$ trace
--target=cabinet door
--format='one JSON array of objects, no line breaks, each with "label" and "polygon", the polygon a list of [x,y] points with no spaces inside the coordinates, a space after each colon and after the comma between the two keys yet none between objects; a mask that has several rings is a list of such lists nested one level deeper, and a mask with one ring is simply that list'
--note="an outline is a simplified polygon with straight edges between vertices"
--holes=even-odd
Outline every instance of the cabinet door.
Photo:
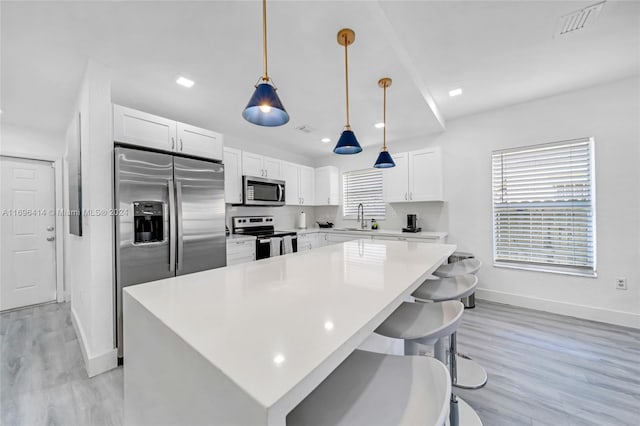
[{"label": "cabinet door", "polygon": [[242,165],[243,175],[251,176],[264,177],[265,174],[262,165],[262,161],[263,157],[259,155],[244,151],[242,153]]},{"label": "cabinet door", "polygon": [[242,151],[233,148],[225,147],[223,161],[225,169],[225,182],[224,186],[225,190],[225,203],[238,204],[242,203]]},{"label": "cabinet door", "polygon": [[165,118],[117,105],[113,105],[113,133],[114,141],[145,147],[168,151],[173,151],[176,146],[176,122]]},{"label": "cabinet door", "polygon": [[329,244],[350,241],[364,238],[365,239],[371,238],[367,235],[340,234],[328,233],[326,235],[326,240]]},{"label": "cabinet door", "polygon": [[243,263],[249,262],[255,260],[255,241],[250,240],[250,241],[233,242],[227,241],[227,266]]},{"label": "cabinet door", "polygon": [[177,123],[177,151],[187,154],[209,159],[218,160],[223,160],[223,138],[221,134],[208,130],[182,123]]},{"label": "cabinet door", "polygon": [[310,167],[304,166],[299,166],[298,170],[299,182],[299,193],[302,205],[314,205],[314,194],[315,190],[314,185],[314,169]]},{"label": "cabinet door", "polygon": [[281,160],[276,159],[268,157],[263,157],[263,168],[265,172],[265,177],[271,179],[281,179],[282,175],[282,164]]},{"label": "cabinet door", "polygon": [[443,182],[441,152],[439,148],[431,148],[422,150],[409,152],[409,201],[439,201],[443,200]]},{"label": "cabinet door", "polygon": [[339,173],[337,167],[331,166],[315,168],[314,179],[315,181],[314,186],[315,190],[314,199],[314,205],[339,205]]},{"label": "cabinet door", "polygon": [[299,188],[299,166],[293,163],[283,162],[282,165],[282,178],[285,182],[285,201],[286,205],[298,205],[302,204]]},{"label": "cabinet door", "polygon": [[384,199],[386,203],[399,202],[409,202],[408,165],[409,154],[406,152],[403,153],[392,154],[392,158],[396,166],[392,168],[383,169],[383,189]]}]

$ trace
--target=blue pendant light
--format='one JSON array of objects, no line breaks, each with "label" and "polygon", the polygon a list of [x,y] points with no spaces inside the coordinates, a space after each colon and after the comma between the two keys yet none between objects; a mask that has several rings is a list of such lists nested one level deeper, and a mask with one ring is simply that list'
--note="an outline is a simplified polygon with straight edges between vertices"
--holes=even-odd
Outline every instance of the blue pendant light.
[{"label": "blue pendant light", "polygon": [[245,119],[250,122],[257,125],[271,127],[285,125],[289,120],[289,116],[285,109],[276,92],[277,89],[268,75],[267,68],[267,41],[266,18],[266,0],[263,0],[263,50],[264,74],[255,86],[255,90],[242,114]]},{"label": "blue pendant light", "polygon": [[395,167],[395,164],[391,156],[387,150],[386,141],[386,89],[391,85],[392,81],[390,78],[383,78],[379,80],[378,85],[383,88],[384,92],[383,101],[383,148],[378,157],[374,165],[374,168],[388,168]]},{"label": "blue pendant light", "polygon": [[345,128],[340,137],[333,151],[337,154],[356,154],[362,151],[362,149],[354,133],[351,129],[349,119],[349,99],[348,76],[348,57],[347,50],[348,46],[354,42],[355,38],[355,32],[350,29],[343,29],[338,32],[337,39],[339,44],[345,47],[345,70],[346,92],[346,123]]}]

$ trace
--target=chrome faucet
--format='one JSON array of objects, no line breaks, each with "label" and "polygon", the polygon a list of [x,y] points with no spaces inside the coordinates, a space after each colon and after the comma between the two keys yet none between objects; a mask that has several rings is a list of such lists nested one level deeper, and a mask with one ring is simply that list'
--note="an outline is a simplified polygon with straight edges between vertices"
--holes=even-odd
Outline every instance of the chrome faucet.
[{"label": "chrome faucet", "polygon": [[359,203],[357,213],[357,220],[361,221],[361,229],[365,229],[366,225],[364,215],[364,207],[362,203]]}]

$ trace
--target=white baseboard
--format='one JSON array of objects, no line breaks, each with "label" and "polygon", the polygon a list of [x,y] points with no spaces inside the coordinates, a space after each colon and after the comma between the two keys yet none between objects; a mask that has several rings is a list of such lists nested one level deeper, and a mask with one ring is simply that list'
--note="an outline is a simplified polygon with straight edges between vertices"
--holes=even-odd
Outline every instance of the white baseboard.
[{"label": "white baseboard", "polygon": [[628,312],[611,310],[588,306],[550,300],[485,289],[476,289],[476,298],[499,303],[517,306],[563,315],[584,319],[640,329],[640,314],[636,314]]},{"label": "white baseboard", "polygon": [[79,341],[80,346],[83,359],[85,364],[85,368],[89,377],[92,377],[115,368],[118,366],[117,349],[110,350],[102,354],[95,356],[90,356],[87,351],[86,338],[80,322],[75,311],[72,306],[71,311],[71,317],[73,326]]}]

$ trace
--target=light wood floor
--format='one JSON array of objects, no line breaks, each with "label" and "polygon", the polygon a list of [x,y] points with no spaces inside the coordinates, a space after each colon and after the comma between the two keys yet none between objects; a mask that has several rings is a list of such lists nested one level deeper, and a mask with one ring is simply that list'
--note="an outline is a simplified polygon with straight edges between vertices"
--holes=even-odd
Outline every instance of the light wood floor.
[{"label": "light wood floor", "polygon": [[[640,331],[477,300],[476,309],[466,311],[458,337],[460,351],[470,355],[488,370],[489,383],[480,390],[459,390],[459,394],[477,410],[485,425],[640,425]],[[79,345],[71,323],[68,304],[51,304],[0,314],[1,357],[0,362],[0,420],[2,425],[122,425],[122,406],[123,392],[122,367],[90,379],[84,369]]]}]

